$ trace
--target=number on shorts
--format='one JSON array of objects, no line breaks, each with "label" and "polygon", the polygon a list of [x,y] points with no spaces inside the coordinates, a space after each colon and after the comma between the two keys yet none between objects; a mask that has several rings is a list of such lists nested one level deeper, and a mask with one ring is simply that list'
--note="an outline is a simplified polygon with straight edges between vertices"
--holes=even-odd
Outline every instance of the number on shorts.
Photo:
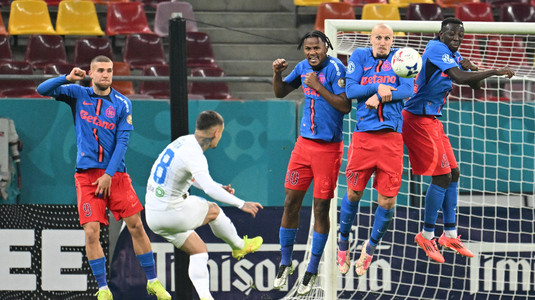
[{"label": "number on shorts", "polygon": [[167,170],[170,165],[172,160],[174,157],[174,153],[171,149],[167,149],[165,153],[163,154],[161,159],[157,166],[153,176],[153,180],[157,183],[160,184],[164,184],[167,173]]}]

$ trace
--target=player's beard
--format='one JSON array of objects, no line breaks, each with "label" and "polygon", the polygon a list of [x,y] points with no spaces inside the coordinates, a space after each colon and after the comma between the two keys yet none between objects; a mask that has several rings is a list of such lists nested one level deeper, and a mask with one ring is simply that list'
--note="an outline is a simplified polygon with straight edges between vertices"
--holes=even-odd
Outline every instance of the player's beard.
[{"label": "player's beard", "polygon": [[104,84],[106,85],[94,83],[95,88],[101,91],[105,91],[109,89],[111,85],[112,84]]}]

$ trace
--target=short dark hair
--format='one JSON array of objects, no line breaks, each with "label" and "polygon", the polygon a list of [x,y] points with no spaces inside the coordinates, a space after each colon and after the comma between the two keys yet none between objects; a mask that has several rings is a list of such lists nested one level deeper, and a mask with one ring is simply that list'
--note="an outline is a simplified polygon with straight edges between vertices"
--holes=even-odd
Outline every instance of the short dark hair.
[{"label": "short dark hair", "polygon": [[98,55],[100,56],[97,56],[91,60],[91,64],[95,63],[96,62],[108,62],[113,63],[113,62],[109,57],[102,55]]},{"label": "short dark hair", "polygon": [[323,32],[315,30],[307,33],[302,37],[298,45],[297,49],[300,50],[303,45],[305,40],[308,38],[318,38],[322,40],[327,46],[328,48],[333,49],[333,47],[329,39]]},{"label": "short dark hair", "polygon": [[441,31],[443,31],[448,24],[457,24],[462,26],[463,24],[463,23],[460,19],[453,17],[448,17],[443,20],[441,24]]},{"label": "short dark hair", "polygon": [[200,113],[196,121],[196,129],[199,130],[206,130],[211,128],[215,126],[218,126],[223,125],[224,121],[223,117],[218,113],[214,111],[208,110]]}]

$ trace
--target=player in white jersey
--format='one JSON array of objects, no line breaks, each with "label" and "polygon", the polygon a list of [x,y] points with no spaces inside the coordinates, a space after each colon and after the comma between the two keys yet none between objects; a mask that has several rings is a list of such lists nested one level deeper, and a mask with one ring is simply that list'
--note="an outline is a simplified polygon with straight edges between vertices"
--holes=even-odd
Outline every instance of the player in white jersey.
[{"label": "player in white jersey", "polygon": [[221,115],[214,111],[202,111],[197,119],[195,133],[178,138],[166,147],[153,165],[147,186],[146,201],[146,218],[148,226],[156,233],[168,240],[176,247],[190,255],[188,274],[201,300],[206,299],[213,299],[209,289],[209,274],[207,265],[208,259],[207,247],[194,230],[202,225],[209,224],[214,234],[231,246],[233,258],[239,259],[259,248],[264,240],[260,236],[251,239],[239,237],[233,224],[216,203],[210,202],[198,196],[189,195],[188,190],[192,185],[203,190],[206,194],[214,199],[237,207],[255,217],[258,211],[263,208],[261,204],[254,202],[246,202],[234,196],[234,190],[230,185],[224,186],[215,182],[209,174],[207,159],[204,155],[205,150],[216,147],[220,140],[224,129],[224,121]]}]

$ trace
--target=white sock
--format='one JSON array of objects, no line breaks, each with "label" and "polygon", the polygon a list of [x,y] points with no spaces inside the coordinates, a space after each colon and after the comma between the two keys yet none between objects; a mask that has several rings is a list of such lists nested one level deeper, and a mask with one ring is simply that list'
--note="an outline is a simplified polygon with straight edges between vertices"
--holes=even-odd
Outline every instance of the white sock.
[{"label": "white sock", "polygon": [[211,229],[215,236],[221,239],[231,246],[233,250],[241,249],[245,246],[244,242],[242,238],[238,236],[236,229],[233,224],[231,220],[226,216],[221,208],[219,215],[212,222],[208,223]]},{"label": "white sock", "polygon": [[451,230],[444,230],[444,235],[449,238],[457,238],[458,234],[457,235],[457,230],[455,229]]},{"label": "white sock", "polygon": [[429,240],[433,239],[434,237],[434,231],[432,232],[427,232],[429,231],[422,230],[422,232],[421,232],[423,237]]},{"label": "white sock", "polygon": [[108,285],[104,286],[103,286],[98,289],[100,290],[109,290],[109,289]]},{"label": "white sock", "polygon": [[190,259],[188,273],[191,280],[200,298],[212,299],[212,297],[209,288],[209,273],[207,264],[208,260],[208,253],[197,253],[199,254],[190,255]]}]

